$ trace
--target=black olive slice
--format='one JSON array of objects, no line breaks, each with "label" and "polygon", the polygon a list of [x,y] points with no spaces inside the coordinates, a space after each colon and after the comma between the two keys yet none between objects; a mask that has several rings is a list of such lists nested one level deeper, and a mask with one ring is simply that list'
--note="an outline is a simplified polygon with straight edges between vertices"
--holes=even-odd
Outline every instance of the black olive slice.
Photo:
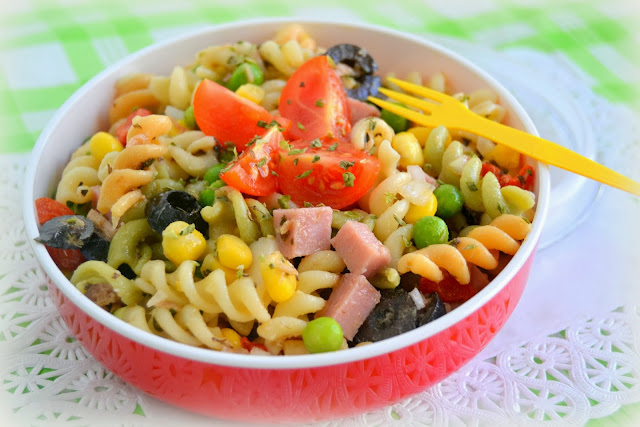
[{"label": "black olive slice", "polygon": [[86,242],[82,248],[81,251],[84,257],[88,260],[94,260],[106,262],[107,260],[110,245],[110,241],[105,238],[104,236],[97,232],[94,232],[90,238]]},{"label": "black olive slice", "polygon": [[381,77],[372,75],[378,70],[378,65],[371,55],[364,49],[355,45],[346,43],[336,45],[328,49],[326,53],[336,64],[342,63],[350,67],[354,73],[352,77],[356,80],[357,84],[355,87],[346,89],[348,96],[365,102],[369,95],[376,95],[381,85]]},{"label": "black olive slice", "polygon": [[374,342],[393,337],[416,328],[417,314],[416,306],[412,299],[406,291],[399,286],[394,289],[386,289],[381,291],[381,300],[376,306],[359,329],[353,340],[354,343],[367,342]]},{"label": "black olive slice", "polygon": [[159,194],[150,200],[145,209],[145,213],[149,223],[153,230],[161,234],[167,226],[176,221],[183,221],[197,226],[204,221],[201,217],[200,212],[201,207],[196,198],[187,192],[174,190],[165,192]]},{"label": "black olive slice", "polygon": [[83,247],[90,238],[94,232],[95,227],[92,221],[85,217],[77,215],[67,215],[53,218],[45,223],[40,227],[40,236],[34,240],[54,248],[67,249],[78,249]]},{"label": "black olive slice", "polygon": [[355,73],[355,78],[358,79],[366,75],[374,74],[378,70],[378,65],[371,55],[364,49],[355,45],[346,43],[336,45],[328,49],[326,53],[335,63],[343,63],[353,69]]},{"label": "black olive slice", "polygon": [[422,326],[446,314],[446,310],[444,304],[436,292],[431,294],[423,295],[427,298],[430,298],[430,301],[425,307],[418,311],[417,316],[417,326]]}]

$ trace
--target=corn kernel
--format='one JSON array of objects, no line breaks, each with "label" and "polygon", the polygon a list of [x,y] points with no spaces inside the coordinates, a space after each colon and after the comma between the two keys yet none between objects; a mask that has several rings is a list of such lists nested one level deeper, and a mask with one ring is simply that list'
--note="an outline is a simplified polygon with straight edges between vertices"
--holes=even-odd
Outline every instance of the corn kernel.
[{"label": "corn kernel", "polygon": [[218,258],[221,264],[226,267],[235,270],[242,266],[247,269],[252,263],[252,254],[248,245],[240,238],[234,235],[228,234],[224,234],[217,238],[216,243]]},{"label": "corn kernel", "polygon": [[254,84],[248,83],[242,85],[236,90],[236,94],[257,104],[261,104],[265,96],[265,92],[263,88]]},{"label": "corn kernel", "polygon": [[242,347],[241,336],[234,330],[230,328],[223,328],[222,327],[221,332],[223,336],[233,347],[233,348],[237,349]]},{"label": "corn kernel", "polygon": [[520,153],[506,146],[498,144],[485,156],[485,161],[494,161],[500,166],[509,169],[517,169],[520,164]]},{"label": "corn kernel", "polygon": [[124,147],[115,137],[108,133],[104,132],[98,132],[92,136],[89,142],[90,150],[93,157],[99,161],[103,161],[102,160],[107,153],[115,151],[122,151]]},{"label": "corn kernel", "polygon": [[273,301],[278,302],[282,302],[287,300],[293,296],[297,287],[297,280],[295,267],[289,261],[284,258],[280,252],[276,251],[260,261],[260,270],[267,292]]},{"label": "corn kernel", "polygon": [[399,165],[405,168],[410,165],[422,165],[424,162],[424,158],[422,149],[415,135],[408,132],[400,132],[394,136],[391,142],[392,148],[394,148],[400,155]]},{"label": "corn kernel", "polygon": [[206,249],[206,241],[202,234],[196,230],[194,226],[183,221],[175,221],[167,226],[162,234],[162,246],[164,254],[169,260],[177,266],[183,262],[189,260],[196,260],[202,256]]},{"label": "corn kernel", "polygon": [[206,272],[212,272],[218,269],[222,270],[225,276],[226,283],[229,284],[233,282],[237,279],[237,272],[234,270],[223,266],[218,259],[218,258],[212,253],[206,255],[202,263],[201,267],[201,271]]},{"label": "corn kernel", "polygon": [[434,216],[437,210],[437,199],[432,193],[427,202],[423,206],[418,205],[410,204],[410,208],[404,218],[404,221],[411,224],[415,224],[420,218],[427,216]]},{"label": "corn kernel", "polygon": [[425,147],[426,141],[432,129],[434,128],[430,127],[421,126],[417,126],[408,129],[407,132],[412,133],[417,139],[421,147]]}]

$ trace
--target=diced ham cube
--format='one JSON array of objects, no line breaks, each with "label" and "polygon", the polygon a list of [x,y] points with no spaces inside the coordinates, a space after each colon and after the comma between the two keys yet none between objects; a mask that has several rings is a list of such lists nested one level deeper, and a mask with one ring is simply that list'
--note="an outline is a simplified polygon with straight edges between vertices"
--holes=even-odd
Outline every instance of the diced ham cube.
[{"label": "diced ham cube", "polygon": [[339,283],[332,292],[325,306],[320,311],[315,314],[315,319],[324,316],[333,318],[342,328],[344,337],[348,340],[351,341],[361,326],[374,308],[379,302],[381,297],[380,292],[372,286],[364,276],[355,274],[348,273],[343,275]]},{"label": "diced ham cube", "polygon": [[355,123],[361,119],[369,117],[380,117],[380,111],[374,106],[365,102],[349,97],[348,102],[350,114],[351,123]]},{"label": "diced ham cube", "polygon": [[333,211],[331,207],[310,207],[308,208],[282,209],[275,209],[273,213],[277,244],[280,252],[289,259],[297,257],[309,255],[317,251],[330,249],[331,233],[331,226]]},{"label": "diced ham cube", "polygon": [[351,273],[364,275],[366,277],[370,277],[389,264],[391,260],[389,249],[380,242],[366,224],[355,221],[347,221],[342,227],[331,241],[331,243],[343,260]]}]

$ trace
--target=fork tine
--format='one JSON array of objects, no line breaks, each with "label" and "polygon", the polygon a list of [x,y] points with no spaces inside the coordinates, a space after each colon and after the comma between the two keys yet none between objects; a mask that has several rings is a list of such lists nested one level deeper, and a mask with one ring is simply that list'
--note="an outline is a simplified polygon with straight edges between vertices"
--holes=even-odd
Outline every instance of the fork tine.
[{"label": "fork tine", "polygon": [[419,99],[409,95],[387,89],[383,88],[379,88],[379,92],[382,93],[390,98],[400,102],[408,106],[414,107],[425,112],[432,112],[437,105],[433,103]]},{"label": "fork tine", "polygon": [[411,83],[392,77],[386,78],[391,82],[395,84],[404,90],[418,95],[423,97],[432,99],[437,101],[442,102],[451,97],[447,95],[432,89],[422,86]]},{"label": "fork tine", "polygon": [[424,115],[394,103],[389,102],[370,96],[369,95],[368,100],[382,108],[391,112],[397,114],[423,126],[435,126],[430,116]]}]

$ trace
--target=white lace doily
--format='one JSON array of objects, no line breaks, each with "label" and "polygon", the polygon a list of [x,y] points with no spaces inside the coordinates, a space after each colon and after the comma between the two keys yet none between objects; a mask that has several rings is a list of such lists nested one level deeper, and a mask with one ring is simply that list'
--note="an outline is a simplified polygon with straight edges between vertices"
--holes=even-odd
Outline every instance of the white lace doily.
[{"label": "white lace doily", "polygon": [[[612,270],[600,284],[599,278],[581,279],[579,262],[590,262],[587,255],[582,258],[571,256],[569,251],[585,255],[590,242],[579,240],[584,233],[596,233],[606,225],[606,218],[620,208],[639,213],[637,199],[617,192],[605,191],[585,222],[569,237],[538,254],[532,275],[522,300],[505,327],[487,349],[461,370],[434,387],[399,404],[348,419],[318,424],[326,426],[351,425],[576,425],[611,414],[623,405],[640,401],[640,301],[630,289],[638,287],[631,268],[639,258],[630,250],[615,251],[606,230],[595,244],[615,258],[614,263],[603,264]],[[229,423],[209,419],[168,406],[129,386],[106,370],[74,339],[56,311],[47,289],[48,283],[27,242],[20,210],[24,171],[28,158],[24,155],[0,156],[0,186],[3,190],[0,207],[0,419],[9,420],[4,425],[64,426],[105,425],[220,425]],[[623,171],[640,160],[634,148],[640,134],[627,108],[612,105],[594,95],[582,79],[559,58],[546,57],[534,52],[518,51],[511,54],[511,60],[539,67],[541,84],[553,83],[560,86],[583,110],[593,127],[600,151],[598,160]],[[638,228],[617,220],[620,229],[613,228],[611,241],[632,242]],[[551,288],[557,295],[547,295]]]}]

